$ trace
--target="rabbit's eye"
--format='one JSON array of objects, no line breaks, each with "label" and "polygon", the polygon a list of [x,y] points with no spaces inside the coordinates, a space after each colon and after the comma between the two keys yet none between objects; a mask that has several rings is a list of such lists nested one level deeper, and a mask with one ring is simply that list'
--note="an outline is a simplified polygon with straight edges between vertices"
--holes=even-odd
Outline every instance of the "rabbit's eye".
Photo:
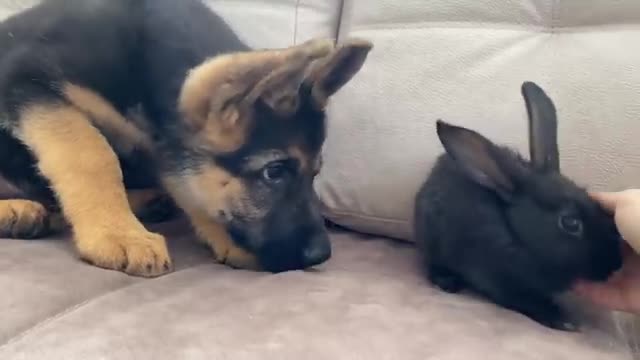
[{"label": "rabbit's eye", "polygon": [[583,226],[582,221],[578,218],[574,216],[570,215],[561,215],[559,219],[559,225],[562,230],[572,235],[579,236],[582,234]]}]

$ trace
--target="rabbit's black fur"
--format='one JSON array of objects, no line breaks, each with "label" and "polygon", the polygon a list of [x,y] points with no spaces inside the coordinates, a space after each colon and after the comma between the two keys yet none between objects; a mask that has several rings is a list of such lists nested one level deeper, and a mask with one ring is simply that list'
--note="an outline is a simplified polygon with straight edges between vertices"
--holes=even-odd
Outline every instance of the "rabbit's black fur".
[{"label": "rabbit's black fur", "polygon": [[524,160],[517,152],[494,144],[477,132],[438,121],[437,132],[446,152],[439,157],[428,178],[416,196],[415,217],[415,238],[419,245],[430,281],[445,291],[454,292],[467,288],[483,295],[498,305],[517,311],[548,327],[571,331],[576,327],[553,300],[553,295],[568,290],[577,279],[603,281],[621,266],[619,236],[611,216],[589,197],[586,191],[560,173],[556,137],[557,129],[554,104],[537,85],[527,82],[521,86],[530,120],[531,161]]}]

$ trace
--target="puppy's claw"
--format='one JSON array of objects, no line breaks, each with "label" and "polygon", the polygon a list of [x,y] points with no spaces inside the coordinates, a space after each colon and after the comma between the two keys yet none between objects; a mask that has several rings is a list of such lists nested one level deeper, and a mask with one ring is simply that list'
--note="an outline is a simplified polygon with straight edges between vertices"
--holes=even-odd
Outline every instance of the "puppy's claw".
[{"label": "puppy's claw", "polygon": [[119,270],[131,275],[145,277],[156,277],[171,271],[170,260],[164,237],[158,234],[150,233],[143,229],[139,229],[126,231],[121,229],[109,231],[79,232],[76,244],[81,257],[90,263],[103,268]]}]

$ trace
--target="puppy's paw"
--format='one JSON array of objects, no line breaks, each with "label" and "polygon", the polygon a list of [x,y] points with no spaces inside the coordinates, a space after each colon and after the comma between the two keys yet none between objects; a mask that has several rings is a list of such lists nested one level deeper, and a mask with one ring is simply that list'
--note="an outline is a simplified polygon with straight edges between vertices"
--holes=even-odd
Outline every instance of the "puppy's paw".
[{"label": "puppy's paw", "polygon": [[211,247],[217,262],[221,263],[233,268],[240,269],[252,270],[256,271],[260,270],[259,263],[254,255],[237,246],[228,238],[222,239],[218,238],[213,240],[208,241]]},{"label": "puppy's paw", "polygon": [[260,271],[261,269],[259,262],[256,256],[236,245],[228,232],[223,225],[213,222],[204,214],[197,211],[192,211],[190,217],[200,239],[208,245],[213,252],[216,261],[233,268]]},{"label": "puppy's paw", "polygon": [[160,235],[143,230],[124,230],[112,229],[108,231],[79,234],[77,241],[77,247],[81,258],[98,267],[122,271],[133,276],[150,277],[159,276],[172,271],[172,264],[164,237]]},{"label": "puppy's paw", "polygon": [[233,246],[228,248],[223,252],[221,251],[222,255],[218,256],[218,253],[214,251],[216,255],[216,260],[221,263],[233,268],[240,269],[244,269],[248,270],[259,271],[260,267],[256,257],[245,250],[237,247]]},{"label": "puppy's paw", "polygon": [[233,268],[240,269],[244,269],[258,271],[260,267],[256,257],[252,254],[236,245],[228,235],[225,233],[211,238],[207,238],[207,242],[210,246],[217,262],[221,263]]},{"label": "puppy's paw", "polygon": [[19,239],[32,239],[45,236],[49,230],[49,213],[42,204],[32,201],[15,199],[17,200],[6,200],[0,201],[0,237],[7,237]]}]

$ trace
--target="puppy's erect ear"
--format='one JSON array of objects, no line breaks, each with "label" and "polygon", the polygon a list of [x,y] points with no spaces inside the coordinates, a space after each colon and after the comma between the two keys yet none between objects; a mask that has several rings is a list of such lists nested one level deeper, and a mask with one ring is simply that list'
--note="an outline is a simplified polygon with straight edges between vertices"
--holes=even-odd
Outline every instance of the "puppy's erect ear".
[{"label": "puppy's erect ear", "polygon": [[515,188],[514,182],[509,175],[502,169],[498,159],[499,155],[495,145],[483,136],[476,132],[462,127],[451,125],[439,119],[436,123],[437,132],[438,136],[446,151],[454,160],[459,165],[466,176],[473,181],[495,192],[505,200],[509,199]]},{"label": "puppy's erect ear", "polygon": [[372,43],[368,41],[359,39],[351,39],[336,48],[330,55],[318,61],[313,66],[308,80],[312,85],[312,100],[315,106],[319,109],[324,109],[329,98],[339,90],[355,76],[361,69],[369,53],[373,47]]},{"label": "puppy's erect ear", "polygon": [[259,98],[278,113],[288,113],[297,107],[297,92],[313,60],[327,56],[334,47],[333,40],[314,39],[298,45],[287,48],[250,51],[221,55],[205,62],[190,71],[182,87],[179,100],[179,110],[187,129],[199,134],[193,138],[214,152],[229,152],[237,150],[244,143],[251,124],[248,108]]},{"label": "puppy's erect ear", "polygon": [[299,90],[308,73],[308,69],[314,60],[327,56],[333,48],[333,42],[328,40],[311,40],[298,46],[287,49],[290,53],[286,58],[282,65],[273,71],[256,85],[247,97],[246,101],[251,104],[257,101],[261,101],[276,113],[282,116],[288,116],[292,115],[297,111],[299,103]]}]

